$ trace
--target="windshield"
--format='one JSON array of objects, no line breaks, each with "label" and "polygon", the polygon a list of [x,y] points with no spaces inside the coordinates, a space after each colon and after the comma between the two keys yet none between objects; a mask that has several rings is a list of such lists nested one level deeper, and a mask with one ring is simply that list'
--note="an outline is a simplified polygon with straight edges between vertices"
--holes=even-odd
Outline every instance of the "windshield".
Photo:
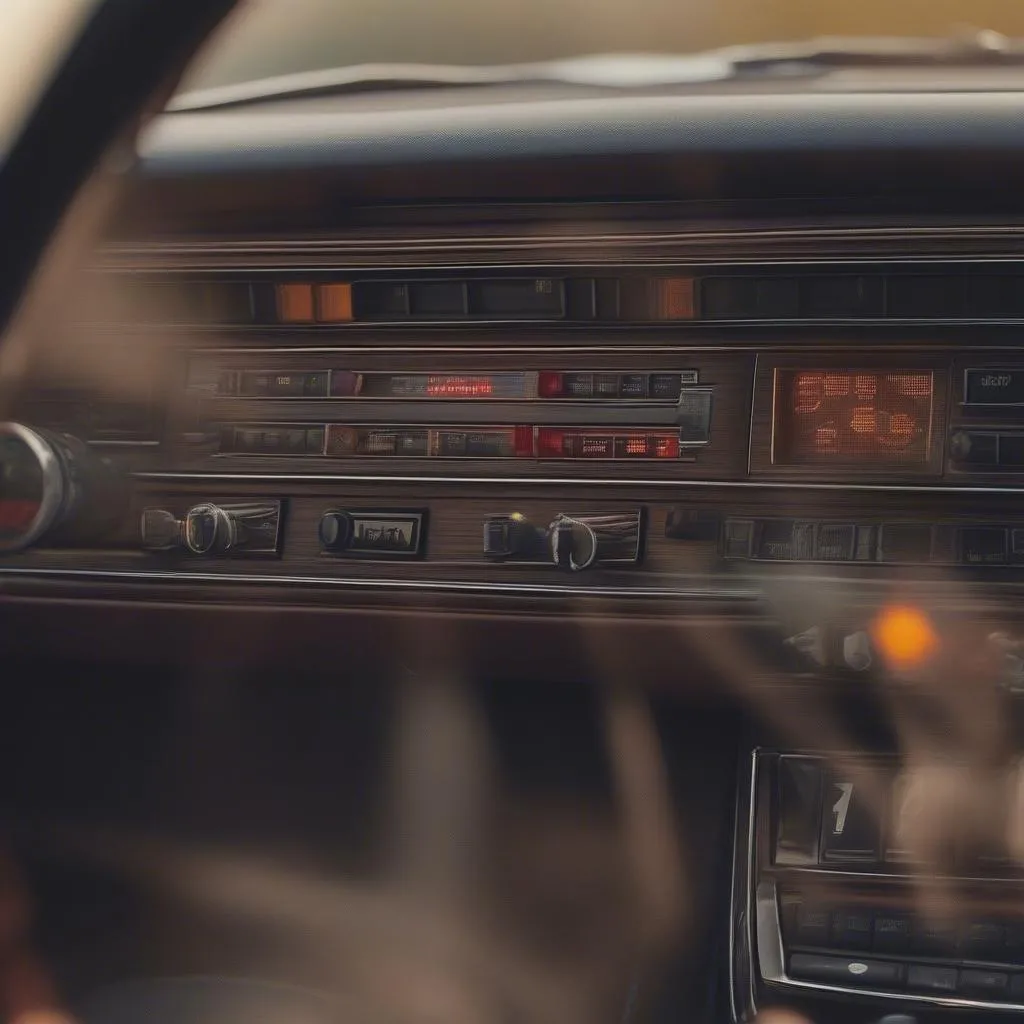
[{"label": "windshield", "polygon": [[223,27],[183,85],[185,91],[319,69],[378,62],[481,65],[544,61],[597,53],[692,53],[716,47],[773,41],[804,39],[818,35],[952,37],[985,28],[1014,37],[1024,36],[1024,5],[1006,0],[935,0],[894,3],[883,0],[862,0],[858,2],[787,0],[772,3],[756,0],[513,0],[248,0]]}]

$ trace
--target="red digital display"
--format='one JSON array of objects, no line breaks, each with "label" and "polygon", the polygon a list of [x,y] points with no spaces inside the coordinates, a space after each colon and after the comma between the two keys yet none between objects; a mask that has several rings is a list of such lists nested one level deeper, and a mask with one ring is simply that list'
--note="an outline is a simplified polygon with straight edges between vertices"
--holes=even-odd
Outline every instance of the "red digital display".
[{"label": "red digital display", "polygon": [[489,427],[354,426],[345,424],[330,424],[327,429],[326,455],[330,457],[469,458],[654,460],[679,458],[680,441],[677,432],[661,430],[614,430],[531,426]]},{"label": "red digital display", "polygon": [[472,398],[491,397],[494,392],[494,385],[491,377],[477,377],[446,375],[435,375],[427,377],[426,396],[433,398],[443,397],[464,398]]},{"label": "red digital display", "polygon": [[776,405],[773,444],[773,462],[784,465],[824,463],[871,466],[879,463],[918,464],[929,461],[934,381],[930,371],[825,370],[810,369],[778,371],[776,381]]}]

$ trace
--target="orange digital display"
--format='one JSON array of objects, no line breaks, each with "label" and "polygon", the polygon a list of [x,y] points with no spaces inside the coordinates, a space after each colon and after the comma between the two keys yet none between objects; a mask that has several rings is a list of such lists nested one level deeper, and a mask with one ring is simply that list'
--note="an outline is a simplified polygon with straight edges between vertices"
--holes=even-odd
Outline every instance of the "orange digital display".
[{"label": "orange digital display", "polygon": [[839,464],[869,467],[874,464],[926,464],[930,453],[934,379],[931,371],[904,371],[801,369],[777,371],[772,461],[780,465]]}]

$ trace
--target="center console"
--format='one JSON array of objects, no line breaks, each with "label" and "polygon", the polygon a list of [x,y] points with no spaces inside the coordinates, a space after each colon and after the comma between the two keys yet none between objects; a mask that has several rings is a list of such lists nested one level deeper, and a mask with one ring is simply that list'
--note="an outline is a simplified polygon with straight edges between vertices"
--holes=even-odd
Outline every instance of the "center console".
[{"label": "center console", "polygon": [[997,1012],[1024,1011],[1024,917],[1020,902],[1020,845],[1024,835],[1024,774],[1018,764],[983,769],[952,761],[934,761],[912,766],[894,756],[823,754],[757,748],[750,757],[748,785],[739,802],[737,862],[733,909],[733,997],[741,1020],[765,1005],[827,1006],[836,1001],[918,1013],[941,1008]]}]

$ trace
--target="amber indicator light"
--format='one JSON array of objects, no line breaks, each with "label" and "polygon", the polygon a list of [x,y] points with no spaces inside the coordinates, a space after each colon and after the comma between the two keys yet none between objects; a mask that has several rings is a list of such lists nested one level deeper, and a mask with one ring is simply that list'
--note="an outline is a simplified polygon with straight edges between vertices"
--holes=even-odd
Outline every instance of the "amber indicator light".
[{"label": "amber indicator light", "polygon": [[694,319],[696,313],[695,304],[695,282],[693,278],[664,278],[655,280],[656,306],[656,317],[661,320],[687,320]]},{"label": "amber indicator light", "polygon": [[352,286],[348,283],[331,283],[316,286],[317,321],[324,323],[336,323],[349,322],[353,320],[353,307]]},{"label": "amber indicator light", "polygon": [[276,291],[278,319],[283,323],[312,323],[315,319],[313,285],[305,283],[278,284]]},{"label": "amber indicator light", "polygon": [[872,625],[871,633],[877,648],[887,663],[893,668],[906,671],[920,667],[933,658],[940,648],[940,639],[928,616],[917,608],[910,606],[889,606],[882,609]]}]

